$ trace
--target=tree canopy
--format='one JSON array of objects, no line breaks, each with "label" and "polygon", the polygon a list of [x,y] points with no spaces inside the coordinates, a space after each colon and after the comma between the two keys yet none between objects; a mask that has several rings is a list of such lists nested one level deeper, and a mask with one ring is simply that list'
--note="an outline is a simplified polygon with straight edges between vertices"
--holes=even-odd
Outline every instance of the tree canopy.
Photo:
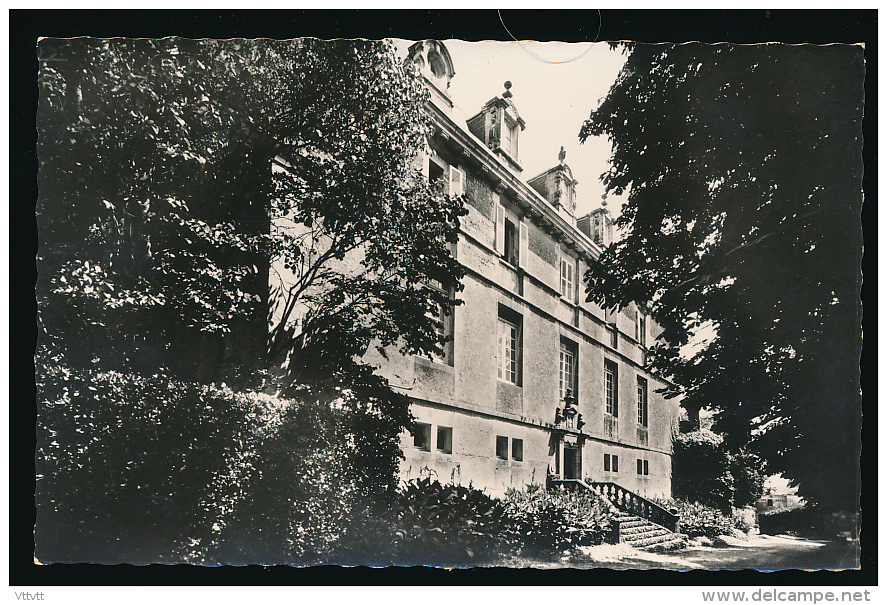
[{"label": "tree canopy", "polygon": [[864,69],[862,48],[852,46],[714,45],[630,45],[626,64],[607,96],[581,128],[580,139],[606,134],[613,146],[610,170],[601,176],[607,190],[628,195],[617,223],[622,235],[587,273],[589,298],[609,307],[635,302],[645,306],[662,329],[650,365],[674,382],[667,394],[680,395],[692,418],[701,407],[716,410],[715,426],[734,450],[747,443],[777,470],[792,478],[808,501],[858,508],[860,399],[858,374],[860,349],[861,161]]},{"label": "tree canopy", "polygon": [[[234,335],[215,356],[227,362],[238,357],[278,358],[302,346],[312,351],[302,357],[316,359],[319,350],[343,352],[336,362],[349,359],[376,338],[385,346],[399,341],[407,351],[432,352],[439,347],[430,310],[450,304],[449,297],[416,286],[433,277],[447,289],[456,288],[461,273],[447,246],[454,239],[462,204],[435,191],[414,172],[413,159],[424,146],[428,126],[422,108],[427,94],[418,78],[396,56],[389,42],[296,40],[295,41],[169,40],[43,40],[40,47],[39,159],[40,317],[47,342],[63,342],[69,353],[79,347],[93,361],[97,349],[120,351],[119,361],[180,364],[186,351],[204,359],[213,342],[199,335],[238,332],[238,323],[259,324],[239,331],[262,340],[258,347]],[[291,314],[279,312],[273,332],[263,335],[272,305],[310,307],[298,330],[284,320]],[[268,268],[287,269],[287,291],[268,292]],[[319,335],[345,337],[346,347],[328,346]]]},{"label": "tree canopy", "polygon": [[38,391],[39,395],[38,528],[42,553],[62,554],[76,540],[87,557],[162,553],[239,560],[245,548],[279,563],[282,556],[317,556],[363,514],[358,509],[395,490],[400,433],[411,424],[408,400],[361,358],[370,346],[426,354],[440,352],[445,339],[436,331],[440,310],[450,311],[462,272],[452,253],[463,205],[423,179],[414,164],[430,133],[425,110],[428,94],[414,68],[398,58],[391,43],[378,41],[122,39],[41,39],[38,114]]}]

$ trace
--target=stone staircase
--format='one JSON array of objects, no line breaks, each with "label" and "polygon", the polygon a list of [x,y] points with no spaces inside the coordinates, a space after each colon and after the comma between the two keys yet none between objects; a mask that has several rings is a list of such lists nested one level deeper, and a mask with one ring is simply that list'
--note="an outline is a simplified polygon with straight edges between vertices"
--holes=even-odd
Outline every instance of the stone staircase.
[{"label": "stone staircase", "polygon": [[663,551],[681,549],[687,546],[687,538],[684,534],[675,533],[651,521],[623,512],[616,512],[613,517],[613,523],[615,527],[615,541],[628,544],[637,549],[647,551]]},{"label": "stone staircase", "polygon": [[681,549],[686,547],[688,540],[686,535],[679,533],[679,518],[673,511],[668,511],[651,501],[612,482],[587,482],[573,479],[567,480],[548,479],[549,487],[560,486],[571,489],[584,489],[594,492],[609,505],[613,527],[612,543],[626,543],[641,550],[650,551],[663,551]]}]

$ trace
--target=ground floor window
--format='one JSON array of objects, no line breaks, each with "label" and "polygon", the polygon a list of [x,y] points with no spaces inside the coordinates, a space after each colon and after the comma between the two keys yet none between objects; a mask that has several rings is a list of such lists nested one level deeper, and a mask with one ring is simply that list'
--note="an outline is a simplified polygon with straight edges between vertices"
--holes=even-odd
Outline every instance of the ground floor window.
[{"label": "ground floor window", "polygon": [[512,459],[516,461],[523,461],[523,439],[512,438]]},{"label": "ground floor window", "polygon": [[498,459],[508,460],[508,436],[496,436],[496,455]]},{"label": "ground floor window", "polygon": [[452,453],[452,447],[453,429],[450,427],[438,426],[437,431],[437,450],[443,453],[450,454]]},{"label": "ground floor window", "polygon": [[416,422],[414,427],[413,442],[414,447],[424,451],[430,451],[431,447],[431,425],[426,423]]}]

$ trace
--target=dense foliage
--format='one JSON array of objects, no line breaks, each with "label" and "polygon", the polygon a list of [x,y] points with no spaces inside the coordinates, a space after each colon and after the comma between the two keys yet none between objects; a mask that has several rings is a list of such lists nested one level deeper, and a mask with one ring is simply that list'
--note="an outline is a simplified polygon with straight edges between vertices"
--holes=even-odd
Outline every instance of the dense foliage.
[{"label": "dense foliage", "polygon": [[510,534],[512,543],[522,554],[537,557],[548,557],[576,547],[602,544],[611,535],[610,512],[601,498],[587,492],[559,489],[550,491],[539,485],[530,485],[524,490],[509,490],[505,500],[511,524]]},{"label": "dense foliage", "polygon": [[[369,41],[126,40],[41,39],[38,107],[39,203],[38,353],[39,423],[53,437],[38,447],[38,554],[52,559],[79,545],[83,557],[116,556],[126,559],[184,552],[198,560],[274,561],[319,559],[363,514],[356,503],[388,502],[395,492],[399,434],[411,423],[407,400],[360,358],[372,346],[422,353],[439,352],[443,339],[435,332],[439,306],[449,312],[462,270],[449,251],[463,211],[461,199],[449,197],[422,179],[413,165],[429,134],[424,109],[428,94],[411,66],[399,61],[390,43]],[[50,532],[67,524],[71,535]]]},{"label": "dense foliage", "polygon": [[725,447],[723,438],[710,431],[702,430],[677,435],[673,444],[672,469],[672,492],[675,497],[723,510],[750,505],[756,501],[762,493],[765,476],[763,462],[756,456],[743,450],[731,452]]},{"label": "dense foliage", "polygon": [[730,535],[737,531],[747,534],[752,528],[742,514],[735,514],[731,511],[725,511],[697,502],[691,502],[678,498],[679,499],[659,500],[659,504],[669,509],[674,509],[680,517],[680,532],[691,538],[697,538],[704,537],[713,540],[722,535]]},{"label": "dense foliage", "polygon": [[858,371],[860,350],[861,162],[864,64],[862,47],[843,45],[628,45],[629,59],[605,100],[584,124],[579,139],[606,134],[612,143],[611,169],[602,176],[607,190],[628,194],[617,223],[623,234],[589,271],[589,297],[607,307],[649,302],[653,319],[664,329],[651,357],[652,367],[670,378],[693,419],[703,407],[715,410],[715,430],[724,434],[731,450],[747,445],[799,485],[799,493],[807,499],[853,510],[858,509],[860,396]]},{"label": "dense foliage", "polygon": [[355,397],[341,392],[332,415],[329,403],[312,398],[302,401],[253,392],[237,392],[223,385],[200,385],[157,375],[148,377],[111,371],[74,371],[57,365],[45,373],[40,385],[41,422],[38,431],[38,507],[40,515],[35,536],[39,555],[47,560],[159,561],[236,562],[315,562],[336,548],[353,515],[360,515],[391,479],[377,461],[396,457],[393,443]]},{"label": "dense foliage", "polygon": [[501,553],[509,523],[504,505],[481,491],[467,486],[440,483],[429,479],[418,479],[405,484],[399,492],[394,511],[394,558],[399,564],[467,565],[493,561]]},{"label": "dense foliage", "polygon": [[841,512],[832,512],[818,507],[801,505],[782,509],[775,509],[759,514],[760,532],[772,535],[786,534],[814,539],[832,539],[841,538],[849,540],[859,539],[859,515]]}]

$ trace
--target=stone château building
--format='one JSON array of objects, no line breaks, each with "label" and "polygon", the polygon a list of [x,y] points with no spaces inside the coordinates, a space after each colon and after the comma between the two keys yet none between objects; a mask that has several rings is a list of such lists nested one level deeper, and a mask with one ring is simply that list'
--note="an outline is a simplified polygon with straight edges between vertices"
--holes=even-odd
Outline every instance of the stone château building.
[{"label": "stone ch\u00e2teau building", "polygon": [[520,115],[507,82],[503,93],[490,99],[467,121],[458,118],[448,91],[455,69],[444,43],[424,40],[410,46],[407,58],[418,66],[432,94],[428,109],[435,125],[428,156],[422,158],[424,174],[431,180],[443,179],[452,194],[463,195],[469,212],[463,219],[455,255],[465,268],[463,302],[451,316],[441,317],[440,329],[452,338],[442,358],[390,356],[389,360],[377,359],[381,372],[412,399],[412,411],[417,420],[414,434],[403,434],[403,479],[430,475],[444,482],[470,483],[493,494],[554,478],[614,482],[643,496],[668,496],[671,491],[671,442],[678,405],[656,393],[664,382],[644,369],[645,351],[658,329],[634,306],[612,313],[586,301],[581,276],[612,238],[612,222],[604,206],[582,217],[575,217],[577,186],[562,150],[554,167],[526,181],[520,163],[520,135],[529,126]]}]

